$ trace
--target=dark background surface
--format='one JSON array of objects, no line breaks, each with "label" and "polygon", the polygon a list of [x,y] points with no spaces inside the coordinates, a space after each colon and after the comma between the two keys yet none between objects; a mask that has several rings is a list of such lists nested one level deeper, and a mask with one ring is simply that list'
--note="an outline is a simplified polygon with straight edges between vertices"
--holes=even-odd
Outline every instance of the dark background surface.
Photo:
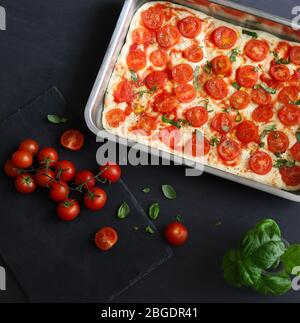
[{"label": "dark background surface", "polygon": [[[220,267],[223,255],[228,248],[235,246],[242,234],[262,218],[271,217],[278,221],[286,238],[293,243],[300,241],[300,205],[208,175],[197,178],[184,177],[184,167],[175,166],[131,167],[124,167],[124,180],[145,208],[153,201],[160,201],[162,206],[161,216],[157,224],[161,228],[177,214],[182,214],[186,224],[190,229],[190,242],[185,246],[175,250],[172,259],[117,298],[116,302],[274,302],[300,302],[300,292],[291,292],[281,297],[262,296],[245,289],[240,290],[232,288],[224,283]],[[75,115],[81,120],[84,128],[83,110],[122,6],[123,0],[5,0],[0,3],[7,11],[7,31],[0,31],[0,121],[51,86],[55,85],[62,91]],[[250,5],[287,18],[291,18],[291,8],[300,3],[296,1],[267,0],[261,1],[242,0],[237,2]],[[19,301],[26,301],[17,283],[9,271],[6,292],[0,292],[0,302]],[[166,202],[162,200],[159,188],[161,183],[170,183],[177,189],[178,197],[176,201]],[[146,196],[139,190],[146,186],[152,187],[152,193]],[[90,158],[95,158],[92,152]],[[145,249],[145,253],[152,252]],[[215,226],[218,221],[221,225]]]}]

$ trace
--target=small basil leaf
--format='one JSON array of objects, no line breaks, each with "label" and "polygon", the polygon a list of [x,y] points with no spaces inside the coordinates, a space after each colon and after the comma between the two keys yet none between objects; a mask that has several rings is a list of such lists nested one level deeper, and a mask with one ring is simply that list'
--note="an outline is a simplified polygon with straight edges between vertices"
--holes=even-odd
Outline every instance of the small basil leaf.
[{"label": "small basil leaf", "polygon": [[162,184],[162,191],[164,195],[167,199],[171,199],[171,200],[176,198],[176,194],[177,195],[175,190],[172,186],[168,184],[164,184],[163,186]]},{"label": "small basil leaf", "polygon": [[148,187],[145,187],[142,191],[145,193],[148,193],[152,190]]},{"label": "small basil leaf", "polygon": [[51,114],[47,115],[47,117],[48,121],[54,124],[66,123],[69,120],[66,118],[64,118],[57,115]]},{"label": "small basil leaf", "polygon": [[126,202],[125,202],[119,207],[118,212],[118,218],[121,219],[125,219],[128,215],[130,212],[130,208]]},{"label": "small basil leaf", "polygon": [[144,230],[146,233],[153,234],[155,233],[155,231],[150,225],[146,227],[145,228]]},{"label": "small basil leaf", "polygon": [[152,220],[156,220],[158,218],[160,210],[159,204],[157,203],[153,203],[149,208],[149,216]]}]

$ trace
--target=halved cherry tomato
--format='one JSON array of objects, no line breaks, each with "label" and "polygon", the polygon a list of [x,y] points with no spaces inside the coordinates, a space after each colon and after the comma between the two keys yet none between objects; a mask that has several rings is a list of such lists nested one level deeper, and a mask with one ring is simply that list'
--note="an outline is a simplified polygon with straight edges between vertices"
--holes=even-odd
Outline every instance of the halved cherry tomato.
[{"label": "halved cherry tomato", "polygon": [[244,48],[245,54],[251,59],[256,62],[259,62],[264,60],[267,56],[269,52],[269,46],[267,42],[265,41],[253,39],[252,39],[248,41]]},{"label": "halved cherry tomato", "polygon": [[280,168],[280,172],[283,182],[288,186],[298,186],[300,183],[300,166],[294,166],[292,167],[284,167]]},{"label": "halved cherry tomato", "polygon": [[12,178],[14,178],[18,176],[20,172],[19,168],[18,168],[13,164],[12,160],[7,160],[4,166],[4,170],[6,174],[6,175]]},{"label": "halved cherry tomato", "polygon": [[82,186],[83,189],[91,189],[95,186],[96,182],[95,176],[94,175],[91,171],[87,170],[81,170],[76,173],[75,180],[75,184],[78,186]]},{"label": "halved cherry tomato", "polygon": [[67,199],[69,194],[69,188],[66,182],[61,181],[59,182],[53,182],[50,189],[49,197],[53,200],[59,202],[63,201]]},{"label": "halved cherry tomato", "polygon": [[196,98],[196,92],[194,87],[190,84],[181,84],[174,89],[174,92],[176,96],[179,101],[184,103],[188,103],[192,101]]},{"label": "halved cherry tomato", "polygon": [[138,71],[143,69],[146,65],[147,58],[145,52],[139,49],[135,49],[130,51],[129,52],[126,59],[127,64],[128,68],[133,70],[134,71]]},{"label": "halved cherry tomato", "polygon": [[292,47],[292,48],[290,52],[290,59],[292,63],[296,65],[300,65],[300,46],[296,46]]},{"label": "halved cherry tomato", "polygon": [[258,128],[253,122],[249,120],[245,120],[238,124],[236,128],[236,135],[239,140],[244,143],[248,143],[253,142],[258,140],[259,136]]},{"label": "halved cherry tomato", "polygon": [[64,201],[59,203],[57,207],[57,214],[60,219],[64,221],[71,221],[78,217],[78,216],[80,212],[80,207],[77,201],[73,199],[68,199]]},{"label": "halved cherry tomato", "polygon": [[246,108],[250,103],[251,100],[249,94],[246,92],[241,90],[237,90],[239,91],[234,92],[230,98],[230,103],[234,109],[242,110]]},{"label": "halved cherry tomato", "polygon": [[283,153],[288,149],[289,145],[289,140],[287,136],[284,132],[280,131],[273,131],[270,133],[269,134],[267,139],[268,143],[268,149],[275,154],[276,153]]},{"label": "halved cherry tomato", "polygon": [[258,151],[252,155],[249,161],[249,166],[251,170],[255,173],[259,175],[264,175],[268,174],[271,170],[273,165],[272,160],[272,158],[266,153],[262,151]]},{"label": "halved cherry tomato", "polygon": [[290,151],[293,158],[295,160],[299,162],[300,162],[300,142],[295,143],[291,148]]},{"label": "halved cherry tomato", "polygon": [[193,79],[193,68],[188,64],[181,64],[174,66],[172,70],[172,76],[174,81],[181,84],[187,83]]},{"label": "halved cherry tomato", "polygon": [[288,81],[291,77],[290,71],[288,67],[284,65],[280,64],[278,64],[271,66],[270,71],[270,73],[271,77],[277,81],[282,82]]},{"label": "halved cherry tomato", "polygon": [[74,151],[78,151],[79,150],[83,147],[84,143],[84,138],[83,134],[80,131],[72,129],[70,130],[68,130],[63,133],[60,140],[62,146],[67,149]]},{"label": "halved cherry tomato", "polygon": [[41,165],[44,165],[49,167],[53,167],[58,160],[58,154],[56,150],[54,148],[50,147],[46,147],[42,149],[41,149],[38,154],[38,160]]},{"label": "halved cherry tomato", "polygon": [[146,115],[145,114],[141,116],[137,123],[136,128],[141,130],[145,132],[148,135],[152,134],[151,133],[151,131],[155,130],[157,126],[157,122],[156,118],[148,115]]},{"label": "halved cherry tomato", "polygon": [[164,48],[169,48],[173,46],[179,42],[181,36],[179,30],[175,27],[171,25],[165,25],[165,26],[158,30],[157,33],[156,38],[159,45]]},{"label": "halved cherry tomato", "polygon": [[116,108],[108,111],[106,115],[106,119],[110,127],[115,128],[119,127],[125,120],[126,119],[126,115],[123,110]]},{"label": "halved cherry tomato", "polygon": [[253,110],[252,115],[252,119],[256,122],[267,122],[271,120],[274,114],[272,105],[261,105],[259,106]]},{"label": "halved cherry tomato", "polygon": [[101,175],[99,177],[108,181],[112,183],[119,181],[122,172],[120,166],[117,164],[113,162],[110,162],[105,165],[101,166],[99,169],[99,173],[101,173]]},{"label": "halved cherry tomato", "polygon": [[292,85],[290,86],[285,87],[279,92],[278,97],[278,99],[281,103],[288,104],[297,100],[299,96],[300,91],[300,87]]},{"label": "halved cherry tomato", "polygon": [[21,150],[17,150],[12,156],[12,163],[18,168],[27,168],[31,166],[33,162],[33,158],[31,154],[27,151]]},{"label": "halved cherry tomato", "polygon": [[213,99],[217,100],[221,100],[228,96],[228,90],[227,85],[224,81],[223,79],[216,77],[211,79],[210,79],[205,83],[204,87],[208,95],[212,97]]},{"label": "halved cherry tomato", "polygon": [[205,156],[209,153],[210,149],[210,144],[206,137],[197,135],[198,134],[194,132],[192,135],[192,138],[188,140],[185,144],[184,149],[184,153],[191,155],[194,157],[201,157]]},{"label": "halved cherry tomato", "polygon": [[211,128],[221,133],[221,134],[225,134],[230,133],[234,126],[234,123],[230,116],[226,113],[217,113],[214,117],[211,122]]},{"label": "halved cherry tomato", "polygon": [[212,69],[214,73],[218,75],[229,76],[232,72],[232,65],[230,60],[229,57],[228,57],[224,55],[221,55],[214,58],[211,63],[212,63]]},{"label": "halved cherry tomato", "polygon": [[215,29],[212,34],[212,39],[214,43],[218,48],[223,49],[229,49],[233,47],[237,40],[237,33],[232,29],[225,26],[222,26]]},{"label": "halved cherry tomato", "polygon": [[159,139],[167,146],[174,150],[182,151],[182,139],[181,132],[177,127],[173,126],[169,126],[159,131]]},{"label": "halved cherry tomato", "polygon": [[107,251],[109,250],[117,243],[118,239],[118,235],[115,229],[114,229],[110,227],[105,227],[101,229],[95,234],[95,243],[97,247],[98,248],[103,251]]},{"label": "halved cherry tomato", "polygon": [[200,46],[196,45],[191,45],[190,47],[186,48],[183,52],[183,57],[190,61],[195,63],[200,62],[203,58],[203,52]]},{"label": "halved cherry tomato", "polygon": [[236,74],[237,81],[241,87],[251,88],[255,86],[258,81],[259,75],[259,73],[255,70],[254,66],[250,65],[246,65],[241,67],[237,70],[237,76]]},{"label": "halved cherry tomato", "polygon": [[162,49],[158,49],[154,51],[150,54],[150,57],[149,57],[152,64],[157,67],[164,67],[167,63],[168,61],[168,57],[165,51],[161,50]]},{"label": "halved cherry tomato", "polygon": [[163,89],[166,85],[168,79],[168,75],[166,72],[162,71],[153,71],[147,75],[145,79],[145,83],[148,89]]},{"label": "halved cherry tomato", "polygon": [[107,200],[107,196],[106,192],[102,189],[98,187],[94,187],[89,191],[85,193],[84,198],[84,204],[88,209],[93,211],[97,211],[101,209],[105,206]]},{"label": "halved cherry tomato", "polygon": [[218,153],[223,160],[227,161],[231,161],[235,159],[240,156],[241,150],[240,145],[235,141],[231,139],[227,138],[228,139],[225,139],[219,144],[217,149],[218,151]]},{"label": "halved cherry tomato", "polygon": [[39,147],[39,146],[38,142],[32,139],[25,139],[20,143],[19,150],[23,150],[28,152],[33,156],[34,156],[38,153]]},{"label": "halved cherry tomato", "polygon": [[181,223],[177,221],[174,221],[167,225],[165,229],[164,234],[165,238],[170,245],[177,246],[183,245],[187,241],[188,237],[188,229]]},{"label": "halved cherry tomato", "polygon": [[31,175],[26,173],[22,173],[24,174],[19,174],[15,179],[15,187],[17,191],[23,194],[29,194],[34,192],[36,188],[36,185]]},{"label": "halved cherry tomato", "polygon": [[36,173],[34,176],[34,180],[37,185],[41,187],[50,187],[52,183],[55,178],[55,174],[52,170],[44,168],[40,168]]},{"label": "halved cherry tomato", "polygon": [[174,97],[174,95],[166,91],[163,91],[155,96],[154,103],[154,109],[160,112],[165,113],[173,111],[173,110],[178,108],[179,104],[178,100]]},{"label": "halved cherry tomato", "polygon": [[62,160],[60,161],[59,161],[55,164],[56,176],[59,180],[66,182],[67,182],[71,181],[74,177],[76,172],[75,164],[67,160]]},{"label": "halved cherry tomato", "polygon": [[266,83],[267,86],[274,89],[278,89],[279,88],[281,83],[273,79],[268,77],[263,73],[260,76],[260,80],[265,83]]},{"label": "halved cherry tomato", "polygon": [[178,27],[180,32],[184,37],[189,38],[194,38],[200,34],[202,27],[202,23],[200,19],[192,16],[189,16],[184,18],[178,22]]},{"label": "halved cherry tomato", "polygon": [[298,106],[296,105],[289,104],[284,106],[279,110],[278,115],[279,118],[282,123],[287,126],[291,126],[296,125],[300,123],[300,110]]},{"label": "halved cherry tomato", "polygon": [[291,48],[290,44],[284,41],[280,41],[277,46],[275,50],[275,51],[278,55],[280,57],[287,59],[289,58]]},{"label": "halved cherry tomato", "polygon": [[185,113],[186,118],[189,123],[194,127],[200,127],[204,125],[208,120],[208,110],[204,108],[199,106],[197,107],[193,107],[188,109]]},{"label": "halved cherry tomato", "polygon": [[163,24],[165,20],[165,16],[161,8],[157,7],[151,7],[144,11],[143,11],[141,15],[144,26],[148,28],[148,29],[155,30],[160,28]]},{"label": "halved cherry tomato", "polygon": [[121,81],[118,85],[114,94],[114,96],[115,102],[119,103],[126,102],[131,102],[133,99],[135,94],[134,91],[133,85],[128,81]]},{"label": "halved cherry tomato", "polygon": [[152,37],[151,33],[148,29],[141,27],[134,29],[132,33],[132,37],[133,43],[140,45],[146,44],[150,42]]},{"label": "halved cherry tomato", "polygon": [[270,103],[272,99],[271,95],[262,88],[260,87],[257,89],[252,89],[251,94],[252,101],[260,105],[266,105],[270,104]]}]

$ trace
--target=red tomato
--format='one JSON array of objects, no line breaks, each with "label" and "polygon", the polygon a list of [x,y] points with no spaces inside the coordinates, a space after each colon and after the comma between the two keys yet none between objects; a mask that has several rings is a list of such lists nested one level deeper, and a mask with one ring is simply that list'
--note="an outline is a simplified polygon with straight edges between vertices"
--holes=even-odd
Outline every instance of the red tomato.
[{"label": "red tomato", "polygon": [[298,186],[300,183],[300,166],[294,166],[292,167],[284,167],[280,168],[280,172],[283,182],[288,186]]},{"label": "red tomato", "polygon": [[27,151],[21,150],[17,150],[12,156],[12,163],[18,168],[27,168],[31,166],[33,162],[33,158],[31,154]]},{"label": "red tomato", "polygon": [[221,100],[227,97],[228,93],[228,90],[227,85],[224,81],[223,79],[216,77],[211,79],[210,79],[206,82],[204,86],[207,93],[210,96],[214,99],[217,100]]},{"label": "red tomato", "polygon": [[282,103],[284,104],[288,104],[297,100],[300,92],[300,87],[299,87],[292,85],[293,86],[288,86],[283,88],[279,93],[278,96],[278,100]]},{"label": "red tomato", "polygon": [[80,131],[71,129],[72,130],[68,130],[63,133],[60,140],[62,146],[67,149],[74,151],[78,151],[79,150],[83,147],[84,143],[84,137],[82,133]]},{"label": "red tomato", "polygon": [[188,103],[192,101],[196,98],[196,92],[194,87],[190,84],[184,84],[177,86],[174,90],[174,92],[176,96],[179,101],[184,103]]},{"label": "red tomato", "polygon": [[137,128],[143,131],[148,135],[152,132],[150,131],[156,130],[157,125],[157,121],[155,117],[152,117],[144,114],[144,115],[141,116],[136,126]]},{"label": "red tomato", "polygon": [[11,160],[7,160],[4,166],[4,170],[7,176],[12,177],[10,178],[14,178],[18,176],[19,174],[19,168],[16,167]]},{"label": "red tomato", "polygon": [[244,143],[248,143],[253,142],[258,140],[259,136],[258,128],[252,121],[246,120],[237,125],[236,130],[236,135],[239,140]]},{"label": "red tomato", "polygon": [[155,96],[154,103],[153,105],[155,110],[160,111],[158,112],[166,113],[170,112],[179,107],[179,103],[177,99],[170,93],[166,91],[163,91]]},{"label": "red tomato", "polygon": [[284,65],[280,64],[278,64],[271,66],[270,71],[270,73],[271,77],[277,81],[282,82],[288,81],[291,77],[290,71],[288,67]]},{"label": "red tomato", "polygon": [[107,199],[107,195],[105,191],[103,189],[96,187],[94,187],[89,191],[85,193],[84,198],[84,203],[87,209],[94,211],[97,211],[103,208],[106,203]]},{"label": "red tomato", "polygon": [[279,110],[278,115],[279,118],[282,123],[287,126],[291,126],[296,125],[300,123],[300,110],[298,106],[296,105],[289,104],[284,106]]},{"label": "red tomato", "polygon": [[212,63],[212,69],[214,73],[218,75],[229,76],[232,72],[232,65],[230,60],[227,56],[221,55],[214,58],[211,63]]},{"label": "red tomato", "polygon": [[233,47],[237,40],[237,34],[233,29],[223,26],[221,26],[214,30],[212,34],[212,39],[214,43],[218,48],[223,49],[229,49]]},{"label": "red tomato", "polygon": [[38,142],[32,139],[25,139],[20,143],[19,150],[23,150],[28,152],[33,156],[34,156],[38,153],[39,147],[39,146]]},{"label": "red tomato", "polygon": [[288,59],[290,54],[291,47],[288,43],[284,41],[280,41],[277,46],[275,50],[279,57],[284,57],[282,58]]},{"label": "red tomato", "polygon": [[210,144],[206,137],[202,136],[198,136],[195,132],[192,134],[192,138],[188,140],[185,144],[184,149],[184,153],[191,155],[194,157],[202,157],[208,154],[210,150]]},{"label": "red tomato", "polygon": [[168,243],[174,246],[178,246],[182,245],[187,242],[188,236],[188,230],[182,223],[175,221],[167,225],[164,232],[165,239],[166,239]]},{"label": "red tomato", "polygon": [[141,50],[137,49],[129,51],[126,60],[128,68],[134,70],[132,71],[137,71],[141,70],[146,66],[146,62],[147,60],[145,52]]},{"label": "red tomato", "polygon": [[34,180],[37,185],[41,187],[47,187],[51,186],[52,183],[55,178],[55,174],[52,170],[44,168],[41,168],[40,170],[39,168],[34,176]]},{"label": "red tomato", "polygon": [[290,59],[292,63],[296,65],[300,65],[300,46],[296,46],[292,47],[292,48],[290,52]]},{"label": "red tomato", "polygon": [[162,89],[165,87],[168,80],[168,75],[166,72],[160,71],[153,71],[147,75],[145,79],[145,83],[148,89]]},{"label": "red tomato", "polygon": [[280,82],[273,80],[275,79],[269,78],[264,74],[261,74],[260,76],[260,80],[265,83],[266,83],[267,86],[271,88],[278,89],[280,86]]},{"label": "red tomato", "polygon": [[204,108],[199,106],[200,107],[197,107],[189,108],[185,113],[186,118],[189,123],[194,127],[200,127],[204,125],[208,120],[208,113],[207,109]]},{"label": "red tomato", "polygon": [[65,182],[69,182],[70,181],[74,178],[76,171],[75,165],[71,162],[67,160],[60,160],[62,161],[58,161],[55,166],[56,173],[56,177],[60,180]]},{"label": "red tomato", "polygon": [[117,242],[118,240],[118,235],[114,228],[109,227],[105,227],[101,229],[95,234],[95,243],[98,248],[103,251],[107,251],[113,247]]},{"label": "red tomato", "polygon": [[36,187],[36,185],[31,175],[26,173],[21,173],[23,174],[19,174],[15,179],[15,187],[18,192],[25,194],[29,194],[35,191]]},{"label": "red tomato", "polygon": [[128,81],[121,81],[118,85],[114,94],[114,96],[115,102],[119,103],[126,102],[131,102],[133,99],[135,95],[133,85]]},{"label": "red tomato", "polygon": [[241,90],[237,90],[239,91],[234,92],[230,98],[230,104],[231,104],[233,108],[240,110],[244,109],[249,105],[251,100],[249,94],[246,92]]},{"label": "red tomato", "polygon": [[159,131],[159,139],[167,146],[174,150],[182,151],[182,139],[181,132],[177,127],[173,126],[169,126]]},{"label": "red tomato", "polygon": [[109,110],[106,115],[106,119],[110,127],[115,128],[119,127],[125,120],[126,118],[126,116],[123,110],[116,108]]},{"label": "red tomato", "polygon": [[53,200],[59,202],[63,201],[67,199],[69,194],[69,188],[66,182],[61,181],[59,182],[53,182],[51,187],[49,197]]},{"label": "red tomato", "polygon": [[236,74],[237,82],[238,82],[240,86],[247,88],[253,88],[256,84],[258,81],[259,75],[257,71],[255,70],[254,66],[250,65],[246,65],[241,67],[237,70],[237,76]]},{"label": "red tomato", "polygon": [[244,48],[245,54],[251,59],[256,62],[259,62],[264,60],[267,56],[269,52],[269,46],[267,42],[265,41],[253,39],[249,40],[251,41],[248,41]]},{"label": "red tomato", "polygon": [[224,139],[218,146],[217,151],[218,149],[218,153],[223,160],[227,161],[231,161],[239,157],[241,151],[240,146],[238,143],[233,140],[229,139]]},{"label": "red tomato", "polygon": [[178,27],[180,32],[184,37],[189,38],[194,38],[200,34],[202,27],[202,23],[200,19],[192,16],[189,16],[184,18],[178,22]]},{"label": "red tomato", "polygon": [[253,110],[252,115],[252,119],[256,122],[267,122],[271,120],[274,114],[272,105],[261,105],[259,106]]},{"label": "red tomato", "polygon": [[234,126],[234,123],[230,116],[226,113],[217,113],[214,117],[211,122],[211,128],[225,135],[225,134],[230,133]]},{"label": "red tomato", "polygon": [[77,201],[73,199],[68,199],[64,201],[59,203],[57,207],[57,214],[60,219],[64,221],[71,221],[78,217],[78,216],[80,212],[80,207]]},{"label": "red tomato", "polygon": [[144,11],[143,11],[141,15],[144,26],[148,28],[148,29],[155,30],[160,28],[163,24],[165,20],[165,16],[161,8],[157,7],[151,7]]},{"label": "red tomato", "polygon": [[95,176],[94,175],[91,171],[87,170],[81,170],[76,173],[75,179],[75,183],[77,186],[81,186],[85,189],[91,189],[95,186],[96,182]]},{"label": "red tomato", "polygon": [[257,89],[252,89],[251,94],[252,101],[260,105],[266,105],[270,104],[270,103],[272,99],[271,95],[262,88],[260,87]]},{"label": "red tomato", "polygon": [[175,27],[171,25],[165,25],[165,26],[158,30],[156,35],[157,41],[160,46],[164,48],[169,48],[173,46],[179,42],[180,38],[180,34],[179,30]]},{"label": "red tomato", "polygon": [[132,37],[133,43],[140,45],[146,44],[150,42],[152,36],[150,31],[145,28],[141,27],[134,29],[132,33]]},{"label": "red tomato", "polygon": [[100,178],[105,179],[112,183],[118,182],[121,176],[121,169],[119,165],[115,163],[111,162],[110,162],[105,165],[101,166],[99,169],[99,173],[101,173]]},{"label": "red tomato", "polygon": [[172,72],[172,76],[174,81],[181,84],[187,83],[193,79],[193,74],[194,72],[192,67],[188,64],[180,64],[173,67]]},{"label": "red tomato", "polygon": [[195,63],[200,62],[203,58],[203,52],[200,46],[196,45],[191,45],[190,47],[186,48],[183,52],[183,57],[190,61]]},{"label": "red tomato", "polygon": [[271,170],[273,165],[272,158],[266,153],[262,151],[258,151],[252,155],[249,161],[249,166],[251,170],[255,173],[259,175],[264,175],[268,174]]},{"label": "red tomato", "polygon": [[167,64],[168,60],[168,57],[165,51],[161,50],[162,49],[157,49],[151,53],[149,58],[152,64],[157,67],[163,67]]},{"label": "red tomato", "polygon": [[288,149],[289,145],[289,140],[287,136],[284,132],[280,131],[271,131],[273,132],[269,133],[267,141],[268,141],[268,149],[275,154],[276,153],[283,153]]},{"label": "red tomato", "polygon": [[40,151],[38,155],[38,160],[41,165],[47,165],[45,166],[53,167],[58,160],[58,154],[56,150],[54,148],[50,147],[46,147],[41,150]]},{"label": "red tomato", "polygon": [[295,143],[291,148],[290,151],[293,158],[295,160],[299,162],[300,162],[300,142]]}]

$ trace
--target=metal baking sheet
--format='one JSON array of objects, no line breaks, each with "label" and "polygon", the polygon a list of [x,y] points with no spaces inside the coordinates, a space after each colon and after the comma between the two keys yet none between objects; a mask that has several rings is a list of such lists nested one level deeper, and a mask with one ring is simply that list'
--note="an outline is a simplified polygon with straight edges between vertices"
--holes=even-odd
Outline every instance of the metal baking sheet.
[{"label": "metal baking sheet", "polygon": [[[216,18],[244,27],[266,31],[287,40],[300,41],[300,32],[293,30],[291,21],[280,17],[269,14],[259,10],[224,0],[215,0],[211,1],[205,0],[168,0],[171,2],[193,8]],[[129,27],[133,16],[138,8],[150,0],[126,0],[122,10],[114,32],[101,66],[96,80],[85,109],[85,118],[87,126],[95,135],[104,130],[101,123],[101,115],[103,110],[105,93],[116,62],[119,54],[124,44]],[[300,202],[300,191],[292,192],[286,191],[248,179],[205,165],[203,171],[241,184],[296,202]],[[160,156],[160,152],[151,149],[151,153]],[[148,151],[147,147],[140,145],[141,150]],[[105,130],[103,133],[109,135]]]}]

